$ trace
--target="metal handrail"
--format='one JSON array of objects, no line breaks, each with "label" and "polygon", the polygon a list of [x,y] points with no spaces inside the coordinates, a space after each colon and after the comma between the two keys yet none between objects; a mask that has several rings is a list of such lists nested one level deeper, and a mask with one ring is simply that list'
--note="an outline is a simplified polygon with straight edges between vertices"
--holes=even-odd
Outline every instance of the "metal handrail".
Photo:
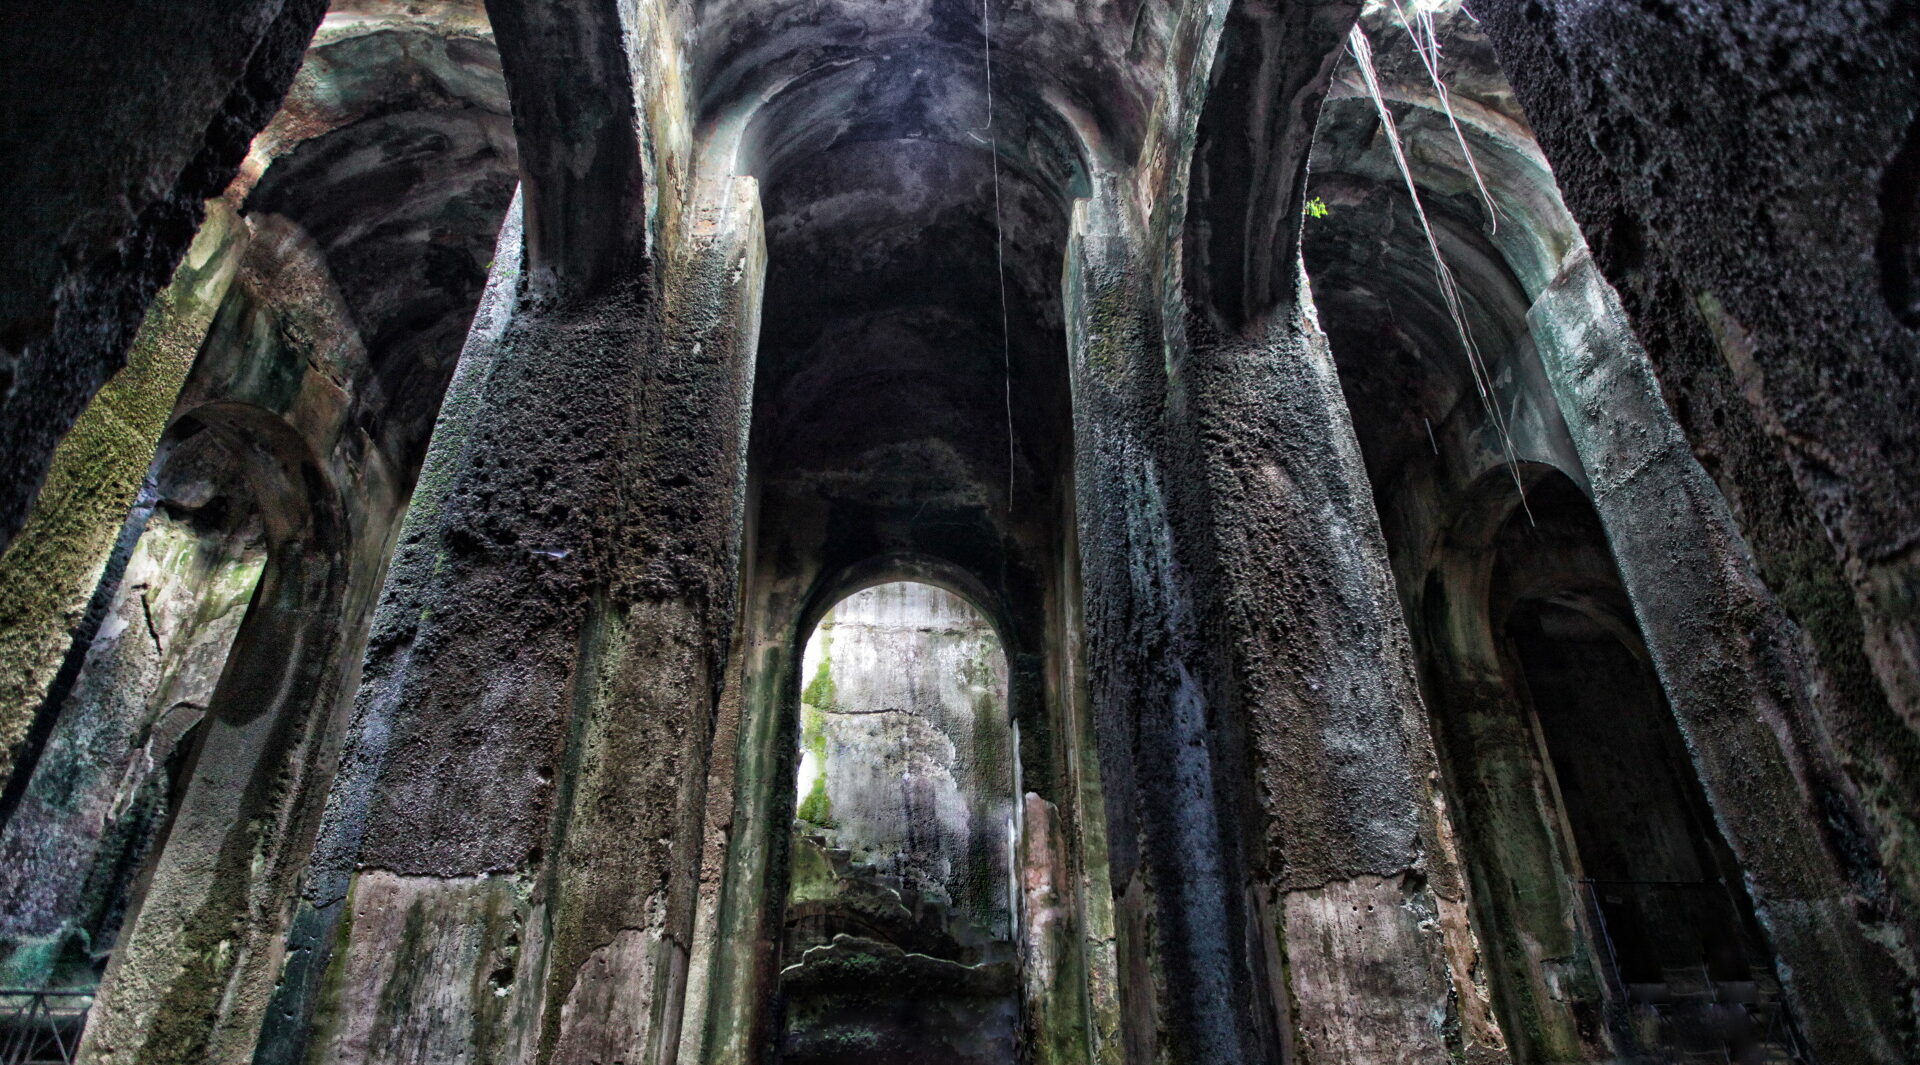
[{"label": "metal handrail", "polygon": [[20,988],[0,988],[0,1065],[73,1065],[88,1012],[93,1004],[93,991]]}]

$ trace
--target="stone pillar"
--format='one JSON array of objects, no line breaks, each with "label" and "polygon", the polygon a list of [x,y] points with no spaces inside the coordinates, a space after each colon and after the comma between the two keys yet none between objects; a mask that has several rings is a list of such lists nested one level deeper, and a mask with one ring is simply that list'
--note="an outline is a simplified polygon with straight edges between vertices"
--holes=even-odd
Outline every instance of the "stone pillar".
[{"label": "stone pillar", "polygon": [[[254,1060],[264,1064],[305,1062],[316,1008],[338,936],[392,726],[393,692],[378,690],[378,701],[367,695],[394,672],[405,669],[409,655],[387,653],[397,643],[410,643],[427,608],[445,531],[443,517],[461,483],[468,443],[486,422],[491,374],[502,353],[502,339],[517,306],[523,251],[523,203],[517,192],[498,240],[489,279],[437,417],[433,439],[422,466],[372,624],[367,663],[341,764],[327,799],[327,810],[288,933],[288,949],[274,1003],[263,1027]],[[380,897],[392,894],[393,884],[379,884]]]},{"label": "stone pillar", "polygon": [[1603,983],[1583,931],[1586,926],[1563,836],[1553,829],[1560,817],[1527,707],[1519,703],[1489,629],[1484,596],[1453,594],[1457,588],[1485,588],[1493,551],[1478,545],[1455,555],[1466,571],[1449,574],[1455,582],[1444,597],[1444,627],[1458,642],[1432,657],[1430,676],[1435,738],[1445,755],[1454,815],[1464,832],[1460,848],[1482,927],[1498,940],[1481,962],[1490,996],[1499,1000],[1504,1035],[1515,1058],[1522,1061],[1571,1062],[1593,1054],[1605,1035],[1582,1027],[1602,1003]]},{"label": "stone pillar", "polygon": [[264,1033],[257,1061],[434,1062],[663,1060],[676,1044],[697,873],[708,747],[733,612],[744,489],[744,453],[763,258],[756,186],[743,179],[721,187],[662,236],[659,265],[574,295],[524,298],[517,216],[504,232],[491,281],[437,427],[378,614],[354,722],[291,942],[280,1007]]},{"label": "stone pillar", "polygon": [[1920,19],[1911,0],[1870,0],[1838,6],[1791,0],[1629,6],[1554,0],[1496,0],[1474,6],[1592,252],[1644,346],[1663,395],[1720,491],[1768,587],[1810,640],[1832,692],[1821,709],[1874,822],[1881,865],[1910,914],[1920,906],[1920,761],[1885,752],[1911,749],[1920,728],[1920,453],[1920,382],[1910,370],[1920,329],[1915,300],[1920,249]]},{"label": "stone pillar", "polygon": [[1575,252],[1528,313],[1528,321],[1586,472],[1620,572],[1723,835],[1738,858],[1800,1025],[1822,1061],[1899,1061],[1902,1029],[1910,1024],[1910,980],[1880,943],[1900,941],[1898,925],[1888,919],[1885,881],[1848,882],[1845,849],[1857,846],[1862,831],[1817,704],[1832,695],[1814,667],[1807,641],[1766,587],[1725,502],[1665,405],[1651,360],[1639,344],[1613,291],[1584,250]]},{"label": "stone pillar", "polygon": [[15,211],[0,238],[0,469],[0,547],[13,540],[45,478],[55,447],[94,394],[123,364],[149,303],[166,282],[200,226],[204,202],[219,195],[232,179],[254,135],[271,119],[327,6],[324,0],[205,0],[136,7],[100,0],[12,8],[0,49],[0,156],[12,161],[0,174],[0,200]]},{"label": "stone pillar", "polygon": [[293,888],[311,830],[308,799],[319,798],[312,780],[341,686],[341,647],[349,623],[340,610],[350,564],[336,523],[332,531],[309,542],[272,538],[268,563],[206,715],[189,782],[140,899],[138,913],[116,946],[85,1032],[78,1059],[101,1064],[190,1065],[206,1061],[235,1065],[248,1059],[277,966],[285,898]]},{"label": "stone pillar", "polygon": [[719,882],[713,886],[710,944],[699,979],[705,996],[704,1030],[699,1037],[700,1056],[681,1065],[754,1065],[778,1037],[775,1008],[779,985],[780,949],[788,879],[783,871],[790,850],[801,692],[799,677],[808,579],[795,582],[767,576],[766,548],[749,529],[749,559],[744,569],[743,610],[739,646],[727,703],[727,730],[733,734],[733,747],[717,752],[709,824],[718,832]]},{"label": "stone pillar", "polygon": [[1169,324],[1158,308],[1182,305],[1157,286],[1180,271],[1146,230],[1127,184],[1104,178],[1076,209],[1067,278],[1089,675],[1106,787],[1128,1061],[1198,1061],[1425,1062],[1499,1047],[1482,990],[1473,985],[1464,893],[1439,804],[1435,761],[1382,534],[1333,365],[1296,262],[1292,297],[1240,337],[1213,335],[1195,314]]},{"label": "stone pillar", "polygon": [[1182,575],[1176,572],[1161,464],[1154,447],[1149,389],[1162,348],[1142,234],[1124,183],[1108,177],[1092,199],[1076,202],[1067,256],[1065,297],[1074,398],[1076,473],[1088,677],[1109,822],[1109,873],[1114,894],[1125,1061],[1243,1063],[1277,1057],[1278,1035],[1261,983],[1265,973],[1248,958],[1248,920],[1222,825],[1205,710],[1194,674],[1199,636]]},{"label": "stone pillar", "polygon": [[245,225],[223,201],[214,201],[188,254],[145,318],[123,368],[94,398],[55,450],[45,484],[20,536],[0,557],[0,785],[0,824],[9,819],[28,781],[16,767],[30,769],[116,591],[118,574],[140,533],[140,516],[127,523],[178,396],[235,273],[245,244]]},{"label": "stone pillar", "polygon": [[362,684],[310,872],[295,913],[283,979],[254,1060],[376,1062],[653,1060],[673,1042],[697,848],[685,842],[702,797],[683,780],[700,780],[731,619],[759,273],[757,213],[750,194],[728,187],[696,217],[678,180],[685,152],[675,21],[661,5],[592,0],[498,0],[487,5],[512,96],[524,202],[504,230],[487,291],[440,415],[374,622]]},{"label": "stone pillar", "polygon": [[555,1062],[670,1062],[677,1054],[701,876],[709,760],[734,621],[745,501],[746,450],[765,255],[757,182],[733,177],[701,187],[686,249],[667,270],[662,356],[640,392],[638,443],[628,487],[629,566],[614,599],[587,696],[576,713],[553,871],[554,897],[548,995],[561,1012]]}]

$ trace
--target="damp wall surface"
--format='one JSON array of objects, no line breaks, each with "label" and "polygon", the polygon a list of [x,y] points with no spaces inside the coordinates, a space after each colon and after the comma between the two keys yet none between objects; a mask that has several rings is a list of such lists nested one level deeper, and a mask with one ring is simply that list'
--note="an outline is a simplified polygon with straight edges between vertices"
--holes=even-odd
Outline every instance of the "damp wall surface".
[{"label": "damp wall surface", "polygon": [[[1312,185],[1328,213],[1306,220],[1308,262],[1380,506],[1402,598],[1413,626],[1459,830],[1472,860],[1474,911],[1515,1055],[1569,1054],[1580,1025],[1567,1010],[1599,995],[1565,855],[1553,857],[1554,800],[1527,769],[1527,736],[1510,730],[1512,692],[1491,649],[1485,579],[1485,522],[1555,467],[1590,497],[1717,824],[1738,859],[1779,960],[1776,975],[1817,1047],[1885,1056],[1912,961],[1896,886],[1910,831],[1897,788],[1915,741],[1874,692],[1862,643],[1833,624],[1839,566],[1783,566],[1775,528],[1742,510],[1725,461],[1688,438],[1695,420],[1731,434],[1738,420],[1724,410],[1707,418],[1668,388],[1611,277],[1602,274],[1559,194],[1564,185],[1590,191],[1598,159],[1536,144],[1528,121],[1573,97],[1517,100],[1485,26],[1442,12],[1440,65],[1452,102],[1439,100],[1398,24],[1369,18],[1386,107],[1397,119],[1413,174],[1404,179],[1384,149],[1372,100],[1342,71],[1318,135]],[[1464,298],[1464,322],[1491,368],[1491,405],[1475,397],[1455,324],[1439,308],[1431,256],[1405,195],[1411,179]],[[1517,891],[1501,885],[1525,866],[1532,886]],[[1533,68],[1543,87],[1562,75]]]},{"label": "damp wall surface", "polygon": [[129,353],[127,366],[98,394],[63,440],[19,540],[0,554],[0,743],[5,744],[3,811],[26,782],[13,779],[15,766],[34,761],[36,745],[45,741],[47,702],[58,702],[77,674],[91,629],[101,623],[116,561],[132,545],[124,538],[138,535],[138,520],[129,518],[200,346],[235,277],[246,242],[247,230],[230,206],[217,200],[170,284],[156,298]]},{"label": "damp wall surface", "polygon": [[[88,1025],[89,1054],[104,1060],[239,1060],[250,1055],[282,959],[284,903],[304,864],[344,726],[342,694],[355,687],[368,623],[431,423],[467,319],[512,182],[512,147],[496,58],[477,4],[410,13],[373,1],[329,22],[286,106],[253,145],[240,176],[208,210],[210,220],[140,332],[129,369],[105,389],[55,456],[62,490],[43,494],[31,520],[49,534],[10,559],[49,580],[16,585],[59,598],[69,582],[96,582],[89,616],[50,612],[74,637],[51,698],[6,700],[35,723],[15,786],[25,800],[7,828],[62,866],[60,877],[36,877],[17,910],[67,919],[89,935],[92,961],[108,967]],[[258,579],[251,599],[227,578],[180,579],[236,565]],[[8,642],[41,634],[4,621]],[[407,195],[381,192],[397,176]]]},{"label": "damp wall surface", "polygon": [[1644,349],[1661,394],[1730,511],[1764,581],[1810,648],[1825,689],[1814,726],[1826,733],[1873,827],[1836,846],[1864,895],[1880,877],[1901,903],[1870,903],[1886,915],[1919,899],[1912,816],[1916,801],[1915,536],[1915,328],[1911,315],[1915,124],[1920,23],[1912,4],[1896,0],[1820,6],[1781,0],[1684,6],[1626,7],[1504,0],[1477,9],[1605,280]]},{"label": "damp wall surface", "polygon": [[803,655],[796,806],[783,944],[781,1060],[795,1062],[1010,1062],[1018,1057],[1020,1011],[1017,994],[1013,847],[1016,839],[1012,729],[1007,712],[1007,659],[991,626],[964,598],[931,584],[893,581],[856,592],[836,604],[816,627]]},{"label": "damp wall surface", "polygon": [[855,861],[920,899],[952,912],[952,934],[970,945],[1012,940],[1010,868],[1014,815],[1011,733],[1006,708],[1005,656],[987,621],[955,594],[924,583],[894,582],[856,593],[835,606],[817,628],[802,659],[801,748],[797,779],[797,817],[830,848],[848,850]]}]

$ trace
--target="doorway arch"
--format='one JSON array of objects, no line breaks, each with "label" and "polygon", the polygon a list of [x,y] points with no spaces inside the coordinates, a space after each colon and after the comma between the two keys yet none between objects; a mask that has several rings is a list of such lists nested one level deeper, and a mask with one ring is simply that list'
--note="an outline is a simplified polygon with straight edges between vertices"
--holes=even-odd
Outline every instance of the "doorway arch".
[{"label": "doorway arch", "polygon": [[1791,1052],[1795,1036],[1738,863],[1722,838],[1618,572],[1601,521],[1584,491],[1566,474],[1541,463],[1520,464],[1525,506],[1508,469],[1488,470],[1469,490],[1427,576],[1419,626],[1438,747],[1474,888],[1475,922],[1492,961],[1488,976],[1516,1061],[1566,1061],[1668,1054],[1689,1046],[1709,1047],[1741,1062]]},{"label": "doorway arch", "polygon": [[1015,1061],[1019,1019],[1014,874],[1018,783],[1015,732],[1008,710],[1009,660],[996,626],[970,599],[933,583],[892,579],[860,588],[838,600],[811,628],[802,654],[793,823],[783,940],[781,1061],[790,1063],[937,1060],[986,1063]]}]

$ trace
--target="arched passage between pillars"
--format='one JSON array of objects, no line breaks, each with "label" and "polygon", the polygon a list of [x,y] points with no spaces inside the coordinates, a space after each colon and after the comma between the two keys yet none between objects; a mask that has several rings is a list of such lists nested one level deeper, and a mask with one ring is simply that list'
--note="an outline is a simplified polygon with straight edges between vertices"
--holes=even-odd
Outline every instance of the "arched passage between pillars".
[{"label": "arched passage between pillars", "polygon": [[[1065,630],[1078,605],[1070,542],[1071,401],[1065,373],[1060,272],[1068,199],[1082,187],[1082,137],[1022,75],[997,65],[995,124],[988,132],[981,66],[915,29],[912,45],[832,59],[754,60],[751,90],[706,93],[697,140],[700,173],[754,173],[765,195],[767,272],[754,389],[739,654],[719,730],[737,713],[738,757],[720,760],[708,794],[735,797],[731,812],[706,815],[724,839],[724,875],[697,928],[683,1059],[752,1060],[778,1039],[771,1008],[778,996],[802,648],[817,616],[862,581],[927,574],[987,611],[1008,641],[1011,713],[1021,722],[1023,780],[1062,854],[1079,845],[1088,762],[1069,767],[1068,704]],[[1080,863],[1063,861],[1039,879],[1059,894],[1044,951],[1050,959],[1076,957],[1111,934],[1082,940]],[[1067,1017],[1033,1023],[1086,1053],[1086,1007],[1080,961],[1063,961],[1029,1016]]]},{"label": "arched passage between pillars", "polygon": [[1417,630],[1443,770],[1473,885],[1474,919],[1490,962],[1490,983],[1517,1061],[1559,1061],[1722,1048],[1739,1061],[1761,1052],[1792,1053],[1795,1039],[1738,866],[1721,839],[1613,563],[1600,520],[1578,485],[1547,465],[1521,466],[1530,518],[1521,509],[1511,470],[1488,470],[1469,488],[1427,575]]},{"label": "arched passage between pillars", "polygon": [[[745,635],[729,683],[738,715],[737,796],[730,815],[722,885],[708,959],[697,956],[688,1025],[701,1031],[703,1061],[760,1061],[781,1039],[782,970],[791,973],[807,930],[794,927],[817,913],[788,909],[793,890],[806,894],[811,845],[793,828],[802,803],[795,791],[811,694],[806,643],[835,604],[897,581],[929,586],[952,604],[964,604],[1005,654],[1005,687],[993,724],[1006,750],[1006,813],[1017,827],[1006,847],[1009,934],[997,944],[934,933],[913,952],[939,960],[941,942],[950,948],[933,975],[947,977],[948,1006],[987,1007],[991,1031],[1016,1030],[1023,1061],[1039,1063],[1089,1061],[1113,1024],[1096,985],[1112,980],[1104,897],[1107,893],[1098,782],[1082,779],[1087,751],[1076,667],[1062,661],[1077,640],[1077,622],[1056,618],[1031,595],[999,586],[968,565],[930,553],[910,550],[880,553],[828,569],[811,568],[802,588],[750,568],[742,624]],[[984,1037],[972,1060],[993,1060],[993,1041]]]},{"label": "arched passage between pillars", "polygon": [[[1460,13],[1444,31],[1452,106],[1501,217],[1497,235],[1480,235],[1481,205],[1448,120],[1398,26],[1386,26],[1376,60],[1428,213],[1467,302],[1469,325],[1496,366],[1494,390],[1520,457],[1551,461],[1590,490],[1720,829],[1739,858],[1777,956],[1783,989],[1815,1050],[1892,1054],[1910,1004],[1899,968],[1906,949],[1898,863],[1880,863],[1908,834],[1900,795],[1914,743],[1876,689],[1844,588],[1827,552],[1800,550],[1813,519],[1775,497],[1760,520],[1742,504],[1756,498],[1700,466],[1701,439],[1682,432],[1651,359],[1581,241],[1496,57],[1474,22]],[[1409,212],[1401,174],[1377,133],[1374,106],[1350,70],[1336,81],[1316,139],[1312,189],[1331,213],[1307,222],[1307,259],[1368,460],[1417,637],[1428,554],[1445,536],[1453,505],[1500,444],[1465,381],[1463,355],[1436,361],[1420,351],[1423,332],[1457,353],[1450,323],[1401,293],[1432,290],[1431,261]],[[1695,406],[1710,451],[1752,445],[1740,419]],[[1516,333],[1501,288],[1524,291],[1526,329]],[[1482,324],[1518,342],[1510,353],[1487,349]],[[1460,369],[1453,385],[1429,368],[1409,375],[1408,362]],[[1361,254],[1344,265],[1333,254],[1343,242]],[[1420,391],[1420,373],[1442,388]]]},{"label": "arched passage between pillars", "polygon": [[[310,794],[316,733],[324,727],[337,700],[343,664],[341,603],[351,551],[341,501],[303,437],[281,417],[263,409],[239,403],[213,403],[191,410],[176,420],[155,467],[163,473],[176,463],[214,466],[240,491],[260,530],[264,557],[252,565],[259,578],[227,645],[208,639],[188,651],[219,677],[203,707],[181,707],[173,699],[151,704],[163,713],[130,733],[129,771],[146,765],[145,749],[171,743],[171,796],[141,872],[123,879],[125,917],[85,1037],[87,1047],[138,1047],[144,1061],[196,1060],[252,1042],[251,1015],[242,1007],[237,1024],[227,1025],[228,1008],[265,992],[275,973],[278,913],[312,828]],[[238,598],[218,585],[205,589],[199,608]],[[166,531],[150,524],[148,537]]]},{"label": "arched passage between pillars", "polygon": [[163,442],[123,537],[127,547],[110,561],[95,597],[107,601],[71,683],[45,713],[44,741],[22,759],[17,804],[9,804],[0,838],[0,948],[6,956],[4,986],[93,991],[113,948],[141,873],[178,804],[214,690],[267,559],[263,504],[230,442],[197,420],[176,423]]}]

